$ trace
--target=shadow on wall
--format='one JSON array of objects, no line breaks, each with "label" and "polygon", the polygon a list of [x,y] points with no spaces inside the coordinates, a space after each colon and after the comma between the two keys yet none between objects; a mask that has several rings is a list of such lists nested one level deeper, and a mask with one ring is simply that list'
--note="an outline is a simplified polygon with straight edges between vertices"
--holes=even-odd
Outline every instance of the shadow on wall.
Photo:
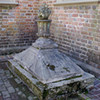
[{"label": "shadow on wall", "polygon": [[89,51],[88,55],[87,53],[88,57],[88,63],[94,66],[95,67],[100,69],[100,52],[97,53],[93,51]]}]

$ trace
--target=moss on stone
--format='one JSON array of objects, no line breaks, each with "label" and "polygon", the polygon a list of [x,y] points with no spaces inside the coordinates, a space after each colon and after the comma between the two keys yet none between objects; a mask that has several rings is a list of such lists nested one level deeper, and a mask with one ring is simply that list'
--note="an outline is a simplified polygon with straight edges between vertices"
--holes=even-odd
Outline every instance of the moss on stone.
[{"label": "moss on stone", "polygon": [[55,66],[53,65],[48,64],[47,67],[51,69],[53,72],[55,70]]},{"label": "moss on stone", "polygon": [[44,90],[43,95],[43,100],[47,99],[45,98],[48,97],[49,93],[49,90]]},{"label": "moss on stone", "polygon": [[[82,77],[82,75],[78,76],[77,76],[69,78],[64,79],[63,82],[65,80],[69,80],[77,78]],[[54,83],[62,81],[63,80],[61,80],[53,82]]]},{"label": "moss on stone", "polygon": [[[27,84],[27,85],[32,91],[34,93],[39,96],[38,98],[40,98],[40,100],[42,100],[41,97],[42,99],[42,95],[40,94],[42,94],[38,87],[34,84],[33,84],[31,80],[30,80],[23,74],[15,67],[14,66],[14,70],[17,75],[22,79],[25,84]],[[34,92],[34,91],[35,91],[36,92]]]},{"label": "moss on stone", "polygon": [[58,95],[62,95],[63,93],[63,91],[60,91],[56,94]]},{"label": "moss on stone", "polygon": [[18,65],[23,69],[25,68],[21,65]]},{"label": "moss on stone", "polygon": [[7,64],[8,66],[7,67],[11,69],[12,67],[11,63],[9,61]]},{"label": "moss on stone", "polygon": [[40,82],[38,82],[35,84],[41,87],[47,88],[48,86],[47,85],[42,83],[43,82],[38,81]]}]

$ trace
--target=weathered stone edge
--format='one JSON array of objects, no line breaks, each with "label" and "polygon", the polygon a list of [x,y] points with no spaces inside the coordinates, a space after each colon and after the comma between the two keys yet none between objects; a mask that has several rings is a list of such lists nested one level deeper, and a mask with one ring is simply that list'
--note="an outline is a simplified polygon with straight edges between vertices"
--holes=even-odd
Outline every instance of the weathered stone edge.
[{"label": "weathered stone edge", "polygon": [[16,2],[8,2],[0,1],[0,5],[18,5],[20,3]]},{"label": "weathered stone edge", "polygon": [[[66,87],[69,82],[70,81],[66,80],[59,82],[47,84],[47,86],[45,86],[39,82],[36,78],[32,77],[32,75],[28,72],[21,66],[18,64],[13,60],[9,60],[8,64],[7,62],[8,65],[7,66],[11,71],[11,72],[21,79],[26,86],[30,88],[30,89],[34,94],[34,90],[36,93],[36,90],[38,94],[35,95],[41,96],[40,97],[39,96],[40,100],[43,100],[43,97],[44,91],[47,87],[47,91],[49,89],[53,90],[50,88],[55,88],[55,86],[56,84],[56,87],[59,87],[60,84],[62,87],[62,83],[64,85],[65,83]],[[79,78],[77,78],[76,81],[77,81],[79,80],[83,81],[83,80],[85,81],[83,82],[81,83],[84,84],[84,82],[88,83],[87,84],[86,86],[87,88],[88,84],[93,85],[91,83],[93,80],[94,76],[87,73],[88,75],[89,76],[85,78],[85,80],[84,80],[84,75],[83,78],[83,79]],[[73,83],[73,81],[75,81],[74,79],[71,79],[71,83]],[[40,93],[39,91],[40,88]],[[54,87],[52,87],[53,85]],[[37,87],[39,88],[36,88]]]},{"label": "weathered stone edge", "polygon": [[[7,66],[9,69],[15,76],[17,76],[18,78],[21,79],[22,81],[30,89],[30,91],[32,91],[35,95],[40,95],[40,97],[38,97],[40,100],[42,100],[42,98],[43,96],[42,95],[43,93],[42,93],[44,91],[44,86],[41,83],[37,85],[37,83],[39,83],[39,81],[36,78],[32,77],[33,76],[15,62],[13,60],[10,60],[8,61]],[[36,92],[33,91],[37,91],[38,94],[35,94]],[[24,71],[22,75],[22,71]],[[31,80],[30,77],[27,76],[31,76]],[[37,88],[38,85],[38,88]],[[41,86],[40,85],[41,84]],[[39,87],[41,87],[39,88]],[[41,89],[39,90],[39,89]],[[19,76],[20,76],[20,77]],[[40,91],[40,92],[39,91]]]},{"label": "weathered stone edge", "polygon": [[80,1],[78,0],[74,0],[76,1],[71,1],[59,2],[54,3],[55,6],[63,5],[76,4],[81,4],[94,3],[99,3],[100,1],[98,0],[84,0]]},{"label": "weathered stone edge", "polygon": [[80,61],[70,57],[72,60],[84,70],[87,72],[88,72],[95,75],[96,77],[100,76],[100,69],[98,69],[90,65]]}]

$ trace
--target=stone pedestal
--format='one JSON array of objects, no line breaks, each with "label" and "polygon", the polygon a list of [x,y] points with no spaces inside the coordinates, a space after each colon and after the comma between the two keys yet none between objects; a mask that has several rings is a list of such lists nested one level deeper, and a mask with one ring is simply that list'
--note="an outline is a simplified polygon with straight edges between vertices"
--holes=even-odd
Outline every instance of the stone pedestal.
[{"label": "stone pedestal", "polygon": [[51,20],[37,20],[38,27],[38,31],[37,36],[42,37],[48,38],[50,35],[50,29],[49,31],[50,28]]}]

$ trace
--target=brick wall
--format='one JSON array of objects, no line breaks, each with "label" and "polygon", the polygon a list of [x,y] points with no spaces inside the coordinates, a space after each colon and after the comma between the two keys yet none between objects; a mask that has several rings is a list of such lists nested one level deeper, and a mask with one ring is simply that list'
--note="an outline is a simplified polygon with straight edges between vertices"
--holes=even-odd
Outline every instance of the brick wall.
[{"label": "brick wall", "polygon": [[76,4],[61,6],[62,5],[56,6],[54,6],[54,3],[57,1],[55,0],[17,0],[19,1],[19,5],[17,6],[4,5],[0,5],[0,54],[10,53],[16,50],[24,49],[31,45],[37,37],[36,38],[37,27],[36,23],[37,15],[37,11],[40,5],[45,2],[47,3],[52,11],[52,13],[50,17],[51,20],[52,18],[51,30],[50,28],[51,34],[51,38],[55,40],[59,45],[59,49],[63,52],[70,56],[82,61],[90,64],[94,66],[95,67],[100,68],[100,21],[100,4],[93,3],[85,4]]},{"label": "brick wall", "polygon": [[17,0],[18,3],[19,1],[19,5],[15,6],[17,5],[1,5],[0,3],[0,55],[5,54],[7,54],[17,51],[27,48],[32,43],[36,38],[37,27],[36,24],[35,19],[36,21],[38,6],[38,0]]},{"label": "brick wall", "polygon": [[76,4],[61,6],[62,5],[56,6],[52,5],[57,1],[55,0],[40,0],[40,5],[44,2],[48,4],[52,11],[52,16],[51,14],[50,19],[52,19],[51,30],[51,38],[55,40],[59,45],[59,49],[68,55],[82,61],[90,64],[94,66],[95,67],[100,68],[100,4],[93,3],[83,4]]}]

